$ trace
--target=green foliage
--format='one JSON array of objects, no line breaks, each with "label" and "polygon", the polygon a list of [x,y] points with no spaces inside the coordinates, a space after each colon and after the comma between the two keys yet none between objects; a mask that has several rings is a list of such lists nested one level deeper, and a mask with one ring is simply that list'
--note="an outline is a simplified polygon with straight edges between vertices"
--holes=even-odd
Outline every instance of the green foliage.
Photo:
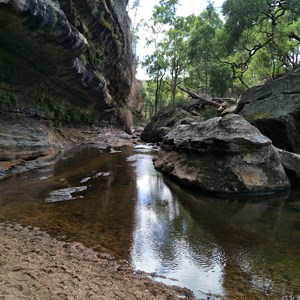
[{"label": "green foliage", "polygon": [[233,51],[239,40],[244,31],[250,28],[258,22],[259,17],[260,13],[268,8],[267,0],[253,0],[249,1],[241,0],[226,0],[223,5],[222,10],[224,16],[226,20],[225,27],[225,32],[226,36],[225,41],[226,48],[229,54]]},{"label": "green foliage", "polygon": [[148,115],[154,114],[160,109],[172,103],[187,102],[187,96],[178,92],[177,85],[180,84],[197,93],[205,93],[216,97],[231,96],[238,96],[245,88],[259,84],[268,79],[297,68],[300,61],[300,9],[299,0],[279,0],[275,1],[259,0],[248,1],[242,0],[226,0],[222,7],[223,19],[219,16],[211,0],[203,12],[199,16],[192,15],[184,18],[177,15],[178,0],[160,0],[159,5],[155,6],[151,20],[146,26],[150,36],[147,44],[155,44],[155,49],[151,55],[147,56],[143,63],[146,68],[151,79],[146,85],[146,106]]},{"label": "green foliage", "polygon": [[257,0],[253,1],[231,0],[226,0],[223,6],[223,11],[226,17],[224,46],[227,50],[227,62],[231,65],[233,72],[233,77],[245,85],[250,86],[270,77],[275,77],[290,70],[295,69],[299,63],[300,49],[299,15],[294,13],[299,10],[299,1],[280,1],[273,1]]},{"label": "green foliage", "polygon": [[190,34],[188,46],[189,46],[188,51],[192,64],[190,71],[191,82],[195,82],[198,81],[198,85],[193,84],[189,88],[209,94],[215,94],[222,97],[228,90],[232,83],[229,69],[219,62],[216,57],[219,51],[220,52],[218,40],[218,34],[223,28],[223,23],[211,3],[205,10],[196,18]]},{"label": "green foliage", "polygon": [[[155,114],[162,103],[162,95],[165,88],[169,89],[170,99],[174,106],[175,104],[177,89],[177,85],[181,78],[184,74],[189,63],[189,59],[187,53],[187,38],[189,34],[190,27],[193,22],[193,17],[191,16],[186,18],[180,17],[176,15],[176,8],[178,4],[178,0],[160,0],[159,4],[154,7],[153,17],[149,23],[145,25],[152,38],[148,39],[148,44],[155,44],[155,52],[151,55],[147,56],[143,64],[147,68],[148,73],[155,84],[154,111]],[[159,38],[161,33],[164,33],[163,38]]]},{"label": "green foliage", "polygon": [[159,5],[155,5],[153,15],[153,19],[155,23],[161,23],[167,25],[169,25],[173,23],[176,17],[176,9],[179,3],[179,0],[159,0]]},{"label": "green foliage", "polygon": [[231,72],[228,66],[226,65],[220,64],[219,62],[215,62],[215,64],[210,65],[208,72],[208,75],[210,79],[209,84],[209,91],[208,89],[209,94],[221,97],[225,96],[227,92],[228,92],[233,88],[233,84],[231,76]]}]

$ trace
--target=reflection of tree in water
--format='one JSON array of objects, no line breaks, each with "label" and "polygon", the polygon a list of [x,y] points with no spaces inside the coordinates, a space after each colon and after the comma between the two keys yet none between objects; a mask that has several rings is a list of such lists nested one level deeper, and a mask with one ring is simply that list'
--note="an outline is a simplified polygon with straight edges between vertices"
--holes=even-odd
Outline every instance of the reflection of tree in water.
[{"label": "reflection of tree in water", "polygon": [[[11,220],[26,225],[36,226],[56,236],[81,242],[88,246],[113,254],[118,258],[129,258],[131,253],[132,261],[149,266],[158,273],[168,276],[173,272],[181,279],[189,272],[196,278],[188,278],[188,284],[194,280],[196,289],[203,286],[203,281],[217,280],[206,287],[217,287],[212,291],[221,295],[224,289],[228,299],[264,299],[265,293],[259,292],[260,288],[266,292],[276,290],[270,294],[273,299],[280,298],[285,292],[294,290],[299,296],[300,268],[300,225],[299,210],[293,209],[298,203],[281,201],[262,203],[243,202],[195,195],[180,188],[168,180],[163,180],[162,175],[154,170],[151,155],[126,148],[120,153],[100,153],[98,149],[90,148],[82,150],[76,149],[55,165],[54,169],[34,171],[24,175],[10,178],[2,182],[0,188],[1,220]],[[53,190],[84,185],[88,188],[76,195],[84,198],[45,204],[43,200]],[[95,176],[102,172],[109,172],[109,176]],[[84,179],[88,179],[85,183],[79,183]]]},{"label": "reflection of tree in water", "polygon": [[[137,172],[138,176],[137,189],[138,198],[136,212],[136,226],[134,234],[134,241],[132,253],[132,259],[135,266],[151,272],[156,272],[160,275],[164,275],[170,277],[194,277],[195,283],[193,287],[197,288],[199,275],[194,273],[200,270],[203,274],[209,274],[221,269],[221,266],[216,269],[216,265],[222,265],[222,253],[210,234],[197,225],[191,216],[176,198],[164,181],[162,175],[155,171],[150,157],[145,156],[142,163],[137,166]],[[211,279],[213,275],[214,280],[219,280],[221,274],[217,274],[207,276]],[[185,276],[184,272],[189,272],[189,268],[192,273]],[[218,292],[221,292],[219,287],[215,287]]]},{"label": "reflection of tree in water", "polygon": [[264,201],[256,198],[256,202],[249,200],[236,201],[227,199],[215,199],[211,197],[189,193],[174,185],[168,184],[170,188],[178,197],[180,201],[190,212],[197,225],[212,234],[224,252],[223,260],[227,262],[224,265],[224,281],[223,285],[227,295],[231,300],[239,297],[250,299],[257,297],[263,299],[267,294],[272,295],[273,299],[281,299],[283,295],[299,295],[300,269],[300,250],[299,231],[299,212],[288,209],[286,205],[286,195],[276,195]]}]

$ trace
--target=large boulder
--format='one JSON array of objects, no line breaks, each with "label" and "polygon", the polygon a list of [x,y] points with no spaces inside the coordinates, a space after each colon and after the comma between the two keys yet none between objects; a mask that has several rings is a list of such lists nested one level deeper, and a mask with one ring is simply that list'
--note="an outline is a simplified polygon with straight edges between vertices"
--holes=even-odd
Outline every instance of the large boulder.
[{"label": "large boulder", "polygon": [[290,183],[281,164],[278,153],[274,148],[270,139],[261,134],[258,129],[253,126],[245,120],[239,115],[230,114],[224,117],[217,117],[204,122],[193,123],[188,125],[181,125],[167,134],[164,138],[162,148],[154,157],[154,162],[155,168],[177,179],[183,183],[199,188],[206,191],[218,194],[251,193],[268,193],[290,188]]},{"label": "large boulder", "polygon": [[275,146],[279,148],[284,149],[291,152],[300,153],[300,74],[300,69],[286,75],[266,82],[264,85],[251,88],[242,94],[239,104],[237,108],[236,112],[242,116],[261,131],[265,135],[270,138]]},{"label": "large boulder", "polygon": [[281,160],[281,162],[291,182],[292,186],[299,187],[300,185],[300,155],[298,154],[292,153],[281,149],[277,149],[278,152]]},{"label": "large boulder", "polygon": [[189,123],[202,121],[205,119],[201,117],[193,115],[187,111],[178,107],[173,109],[162,110],[155,114],[151,120],[147,125],[141,135],[141,139],[147,142],[161,142],[166,134],[171,130],[182,123]]}]

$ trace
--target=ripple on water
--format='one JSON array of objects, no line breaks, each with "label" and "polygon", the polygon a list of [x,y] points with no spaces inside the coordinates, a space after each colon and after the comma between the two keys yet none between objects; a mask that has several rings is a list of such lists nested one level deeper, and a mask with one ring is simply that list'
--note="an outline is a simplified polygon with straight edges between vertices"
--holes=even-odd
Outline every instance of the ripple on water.
[{"label": "ripple on water", "polygon": [[88,182],[91,178],[92,177],[87,177],[83,178],[80,182],[80,183],[84,183]]}]

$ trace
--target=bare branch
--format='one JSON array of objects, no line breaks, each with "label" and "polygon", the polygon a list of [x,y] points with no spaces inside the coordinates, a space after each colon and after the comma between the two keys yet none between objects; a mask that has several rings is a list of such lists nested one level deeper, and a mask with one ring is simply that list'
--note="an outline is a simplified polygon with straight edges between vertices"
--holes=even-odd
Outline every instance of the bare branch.
[{"label": "bare branch", "polygon": [[200,100],[201,101],[208,105],[212,106],[218,109],[221,109],[222,107],[221,105],[207,98],[200,95],[198,95],[180,86],[177,87],[182,91],[186,92],[191,98]]},{"label": "bare branch", "polygon": [[288,36],[289,38],[297,40],[299,43],[300,41],[300,36],[299,36],[294,33],[290,33]]}]

